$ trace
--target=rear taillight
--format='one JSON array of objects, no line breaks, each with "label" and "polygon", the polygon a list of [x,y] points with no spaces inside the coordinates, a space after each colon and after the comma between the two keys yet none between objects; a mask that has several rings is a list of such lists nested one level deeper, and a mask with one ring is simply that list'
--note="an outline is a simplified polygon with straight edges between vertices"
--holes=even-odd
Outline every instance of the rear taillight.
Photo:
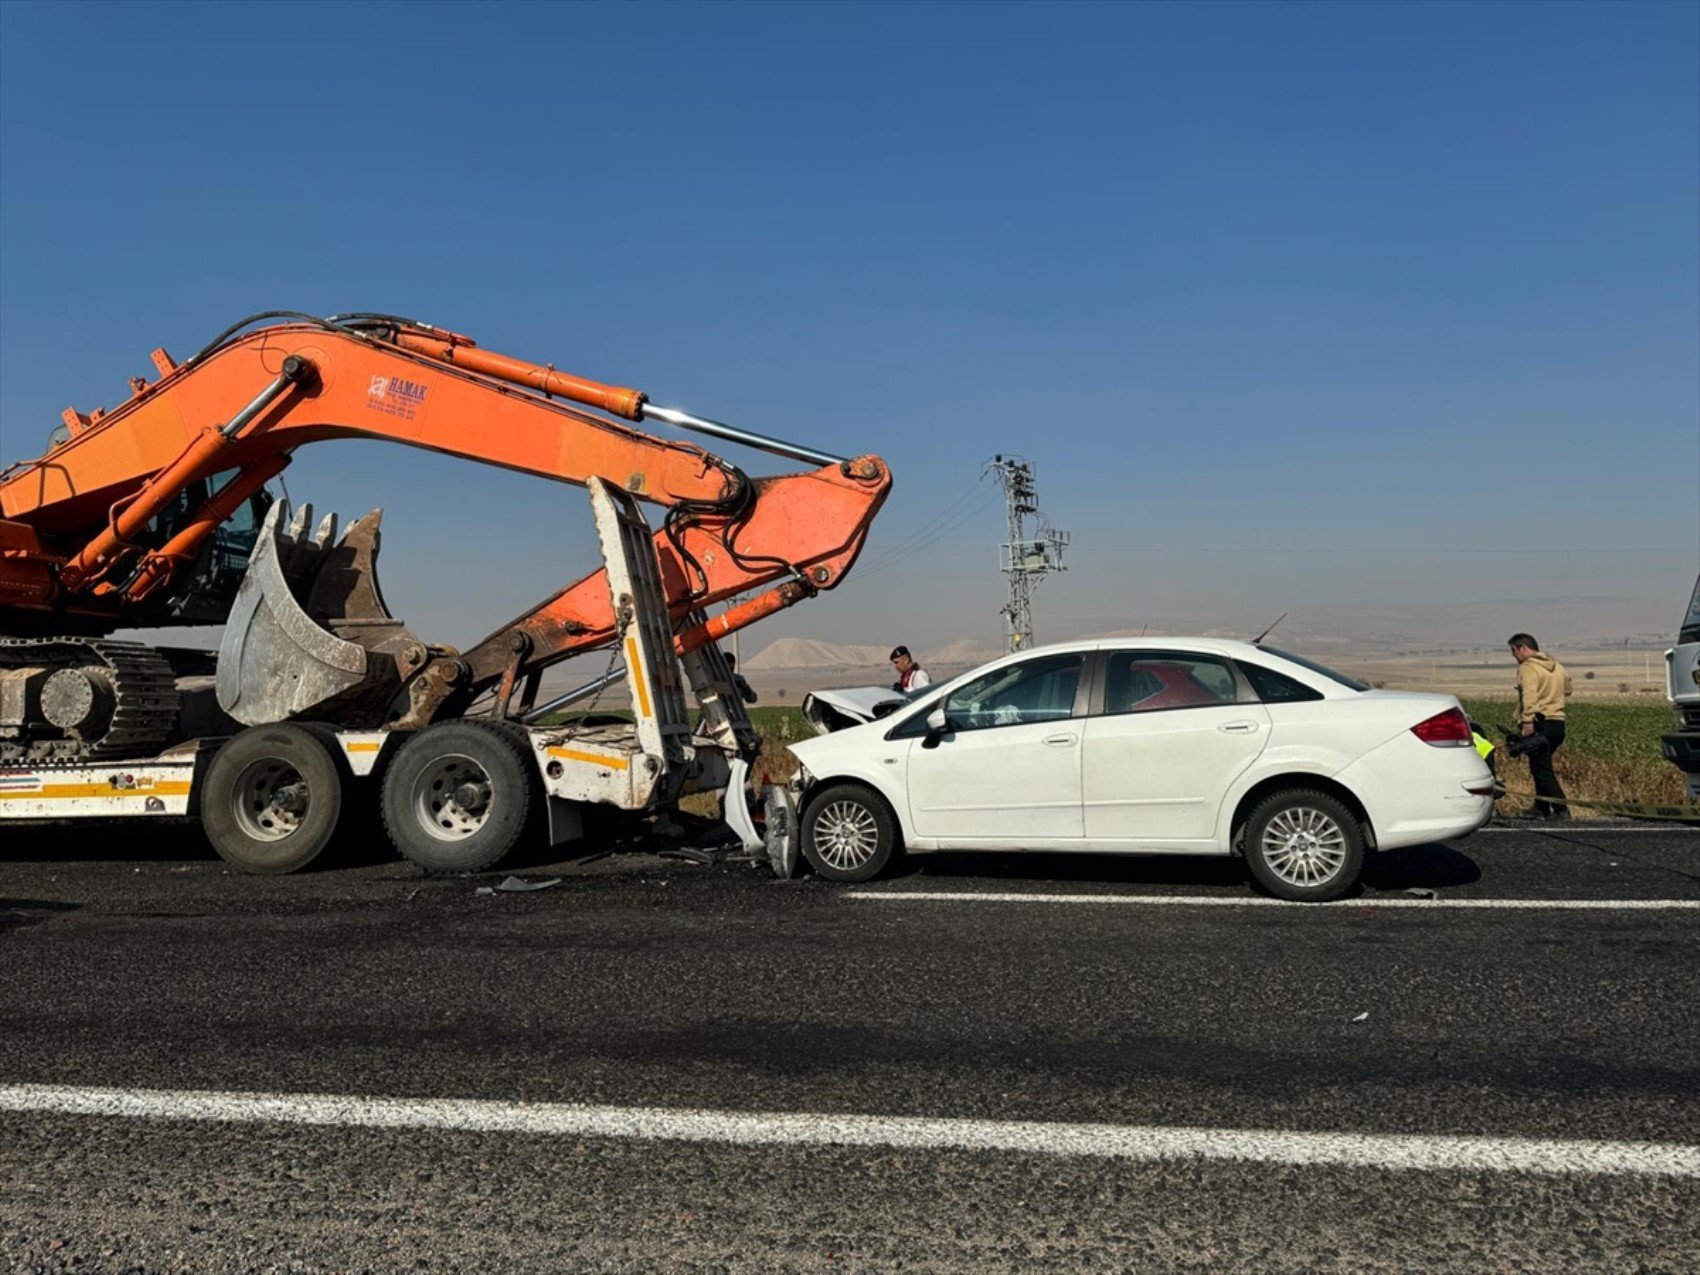
[{"label": "rear taillight", "polygon": [[1453,708],[1429,718],[1412,727],[1412,733],[1424,742],[1433,746],[1471,746],[1472,734],[1468,720],[1461,709]]}]

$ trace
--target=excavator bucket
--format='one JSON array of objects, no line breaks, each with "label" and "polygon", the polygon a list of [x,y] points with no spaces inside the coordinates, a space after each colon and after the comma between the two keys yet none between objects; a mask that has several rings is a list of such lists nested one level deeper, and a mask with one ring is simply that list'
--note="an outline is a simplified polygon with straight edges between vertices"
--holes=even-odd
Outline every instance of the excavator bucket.
[{"label": "excavator bucket", "polygon": [[291,517],[288,501],[278,501],[267,515],[220,642],[216,687],[219,704],[235,719],[250,726],[303,718],[361,727],[381,725],[405,675],[427,659],[426,646],[386,609],[376,576],[381,509],[354,522],[338,541],[336,515],[328,515],[310,535],[313,507],[305,504]]}]

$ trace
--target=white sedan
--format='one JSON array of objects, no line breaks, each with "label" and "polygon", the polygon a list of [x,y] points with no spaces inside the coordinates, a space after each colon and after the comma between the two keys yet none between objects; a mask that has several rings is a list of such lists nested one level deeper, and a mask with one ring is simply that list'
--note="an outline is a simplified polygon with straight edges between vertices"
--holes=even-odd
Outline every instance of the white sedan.
[{"label": "white sedan", "polygon": [[1064,644],[1009,655],[901,704],[888,694],[838,700],[835,726],[883,708],[885,715],[790,745],[802,768],[785,795],[804,856],[821,877],[863,882],[882,873],[900,851],[994,850],[1241,855],[1267,892],[1289,900],[1322,901],[1347,893],[1358,881],[1366,849],[1390,849],[1467,835],[1489,821],[1494,797],[1494,778],[1472,745],[1471,728],[1456,698],[1444,695],[1374,690],[1313,662],[1267,647],[1226,640],[1155,638]]}]

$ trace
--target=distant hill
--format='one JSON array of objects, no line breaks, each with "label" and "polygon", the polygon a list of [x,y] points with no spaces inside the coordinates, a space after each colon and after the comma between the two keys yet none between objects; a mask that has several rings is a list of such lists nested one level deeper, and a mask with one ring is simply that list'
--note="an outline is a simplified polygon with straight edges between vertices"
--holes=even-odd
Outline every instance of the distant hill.
[{"label": "distant hill", "polygon": [[888,665],[889,647],[879,646],[838,644],[808,639],[785,638],[777,640],[742,662],[741,666],[746,673],[773,670],[799,670],[833,668],[859,668],[882,669]]},{"label": "distant hill", "polygon": [[[747,672],[837,669],[864,669],[887,671],[890,647],[831,643],[817,640],[786,638],[777,640],[745,660],[740,667]],[[918,652],[920,661],[925,667],[950,668],[970,667],[995,658],[999,652],[974,639],[962,638],[940,647]]]},{"label": "distant hill", "polygon": [[1003,653],[975,639],[961,638],[940,647],[923,652],[922,661],[926,666],[948,667],[955,666],[972,667],[996,658]]},{"label": "distant hill", "polygon": [[[1499,649],[1512,631],[1527,630],[1556,651],[1654,645],[1673,641],[1683,597],[1662,608],[1617,598],[1573,597],[1556,599],[1475,601],[1432,604],[1363,604],[1297,608],[1270,634],[1270,643],[1330,660],[1428,654],[1469,649]],[[1276,615],[1217,614],[1206,617],[1134,617],[1124,626],[1072,630],[1048,623],[1043,636],[1050,641],[1119,636],[1208,636],[1250,639],[1266,628]],[[886,670],[888,647],[787,638],[777,640],[744,662],[747,671]],[[933,670],[961,670],[987,661],[1002,653],[979,638],[962,638],[919,653],[922,664]]]},{"label": "distant hill", "polygon": [[[1546,646],[1590,648],[1668,642],[1674,638],[1681,601],[1661,609],[1642,602],[1600,597],[1574,597],[1557,599],[1472,601],[1429,604],[1363,604],[1297,608],[1270,634],[1270,643],[1302,651],[1356,655],[1421,653],[1460,648],[1499,648],[1513,631],[1530,631]],[[1148,636],[1191,635],[1249,638],[1258,635],[1276,616],[1213,616],[1206,620],[1163,617],[1079,636],[1098,637],[1136,635],[1144,628]]]}]

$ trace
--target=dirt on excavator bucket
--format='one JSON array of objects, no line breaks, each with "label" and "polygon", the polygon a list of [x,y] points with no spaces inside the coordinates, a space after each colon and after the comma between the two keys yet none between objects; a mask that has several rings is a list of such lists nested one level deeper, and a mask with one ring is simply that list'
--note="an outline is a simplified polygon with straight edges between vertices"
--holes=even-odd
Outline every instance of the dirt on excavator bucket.
[{"label": "dirt on excavator bucket", "polygon": [[382,510],[375,510],[351,524],[338,540],[336,515],[327,515],[311,535],[312,507],[304,504],[291,519],[289,503],[280,500],[268,513],[224,631],[218,658],[217,697],[226,712],[248,726],[301,718],[357,727],[382,726],[406,677],[429,659],[427,646],[387,610],[376,577]]}]

